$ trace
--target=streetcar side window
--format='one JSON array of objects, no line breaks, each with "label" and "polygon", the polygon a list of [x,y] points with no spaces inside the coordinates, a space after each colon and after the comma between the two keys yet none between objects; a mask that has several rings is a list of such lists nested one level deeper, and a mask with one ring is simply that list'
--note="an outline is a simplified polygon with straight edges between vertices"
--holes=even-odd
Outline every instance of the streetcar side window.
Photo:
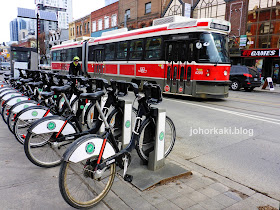
[{"label": "streetcar side window", "polygon": [[88,53],[88,60],[90,61],[94,61],[94,49],[93,51],[94,47],[95,46],[89,46]]},{"label": "streetcar side window", "polygon": [[142,60],[143,52],[143,40],[132,40],[130,44],[130,48],[129,59],[134,60]]},{"label": "streetcar side window", "polygon": [[161,55],[161,49],[162,39],[159,37],[153,38],[147,38],[146,42],[145,51],[145,59],[150,60],[156,60],[160,59]]},{"label": "streetcar side window", "polygon": [[68,61],[72,61],[73,57],[72,56],[73,49],[69,48],[71,49],[67,49],[66,52],[66,56],[67,54],[66,59]]},{"label": "streetcar side window", "polygon": [[116,49],[117,53],[117,59],[123,60],[127,58],[128,44],[128,42],[118,42],[117,45]]},{"label": "streetcar side window", "polygon": [[62,50],[61,53],[61,61],[66,61],[66,50]]},{"label": "streetcar side window", "polygon": [[61,51],[59,49],[57,52],[57,57],[56,61],[61,61]]},{"label": "streetcar side window", "polygon": [[115,56],[115,44],[113,43],[111,44],[106,44],[105,47],[105,60],[114,60]]},{"label": "streetcar side window", "polygon": [[79,48],[74,48],[72,52],[72,59],[71,59],[72,61],[74,57],[77,56],[81,59],[79,60],[82,60],[82,47],[77,47]]},{"label": "streetcar side window", "polygon": [[53,51],[52,54],[52,61],[57,61],[57,51]]}]

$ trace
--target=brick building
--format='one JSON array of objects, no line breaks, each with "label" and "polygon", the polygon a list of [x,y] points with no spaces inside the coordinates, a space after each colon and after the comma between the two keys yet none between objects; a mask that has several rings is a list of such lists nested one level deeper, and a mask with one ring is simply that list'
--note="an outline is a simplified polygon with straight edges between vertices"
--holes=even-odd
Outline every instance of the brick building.
[{"label": "brick building", "polygon": [[152,24],[153,19],[155,19],[160,18],[169,1],[165,0],[119,0],[119,28],[124,27],[125,23],[125,16],[127,17],[126,19],[126,23],[127,27],[129,30],[151,26]]},{"label": "brick building", "polygon": [[[91,35],[91,16],[90,14],[88,15],[83,17],[74,21],[74,22],[69,23],[69,39],[74,39],[80,37],[90,37]],[[75,28],[73,31],[73,27]]]},{"label": "brick building", "polygon": [[114,30],[118,28],[117,26],[118,24],[118,14],[119,2],[114,2],[116,3],[110,4],[100,9],[92,12],[91,15],[91,37],[99,37],[104,32]]},{"label": "brick building", "polygon": [[69,30],[68,28],[69,32],[69,40],[75,39],[76,35],[76,31],[75,28],[76,30],[75,23],[76,22],[72,22],[70,23],[69,24]]}]

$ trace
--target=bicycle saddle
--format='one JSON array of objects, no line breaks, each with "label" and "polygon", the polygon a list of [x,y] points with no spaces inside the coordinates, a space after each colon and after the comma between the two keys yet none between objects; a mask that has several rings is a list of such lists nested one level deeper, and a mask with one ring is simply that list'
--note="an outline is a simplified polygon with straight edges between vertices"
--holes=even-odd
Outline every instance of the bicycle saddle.
[{"label": "bicycle saddle", "polygon": [[27,78],[29,79],[20,79],[20,82],[24,83],[23,84],[31,82],[33,79],[31,78]]},{"label": "bicycle saddle", "polygon": [[37,82],[32,82],[26,83],[32,87],[39,87],[43,86],[43,82],[41,81]]},{"label": "bicycle saddle", "polygon": [[66,85],[64,86],[55,86],[51,87],[51,90],[55,92],[56,94],[59,93],[64,93],[71,89],[71,86],[70,85]]},{"label": "bicycle saddle", "polygon": [[45,99],[52,97],[54,94],[54,92],[41,92],[41,96]]},{"label": "bicycle saddle", "polygon": [[94,93],[82,93],[80,96],[81,99],[98,100],[104,95],[105,95],[105,92],[101,91],[98,91]]}]

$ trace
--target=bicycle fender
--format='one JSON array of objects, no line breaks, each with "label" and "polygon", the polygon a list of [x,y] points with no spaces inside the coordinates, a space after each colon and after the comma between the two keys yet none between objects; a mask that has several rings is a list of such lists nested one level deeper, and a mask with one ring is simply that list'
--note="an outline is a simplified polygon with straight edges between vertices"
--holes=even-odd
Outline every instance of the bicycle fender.
[{"label": "bicycle fender", "polygon": [[[47,109],[39,109],[33,108],[35,109],[30,109],[19,115],[19,119],[22,120],[36,119],[40,119],[40,118],[44,117],[44,116],[47,111]],[[52,116],[52,114],[50,111],[47,116]]]},{"label": "bicycle fender", "polygon": [[20,111],[31,106],[37,105],[36,104],[36,102],[35,101],[31,101],[27,100],[28,101],[22,101],[24,102],[20,104],[15,106],[16,107],[9,109],[15,114],[19,113]]},{"label": "bicycle fender", "polygon": [[23,94],[19,93],[15,92],[17,93],[11,93],[5,94],[2,98],[2,100],[6,101],[7,99],[17,96],[23,96],[21,95]]},{"label": "bicycle fender", "polygon": [[8,106],[13,106],[15,104],[20,102],[24,100],[28,100],[28,97],[24,96],[20,96],[18,97],[14,97],[9,100],[10,101],[7,100],[6,102]]},{"label": "bicycle fender", "polygon": [[[99,156],[102,147],[103,141],[103,139],[97,136],[90,136],[90,138],[83,138],[83,136],[80,142],[78,138],[78,140],[74,142],[72,148],[69,148],[69,149],[65,154],[64,160],[76,163],[95,156]],[[102,157],[104,159],[106,159],[116,154],[114,149],[108,141],[107,140]],[[79,141],[78,143],[76,142]]]},{"label": "bicycle fender", "polygon": [[[28,130],[30,132],[37,134],[59,132],[62,128],[61,134],[66,135],[76,133],[76,130],[72,123],[66,121],[66,118],[65,118],[58,116],[50,116],[41,119],[35,122]],[[65,127],[62,129],[63,125]],[[66,122],[66,125],[64,125],[65,123]]]}]

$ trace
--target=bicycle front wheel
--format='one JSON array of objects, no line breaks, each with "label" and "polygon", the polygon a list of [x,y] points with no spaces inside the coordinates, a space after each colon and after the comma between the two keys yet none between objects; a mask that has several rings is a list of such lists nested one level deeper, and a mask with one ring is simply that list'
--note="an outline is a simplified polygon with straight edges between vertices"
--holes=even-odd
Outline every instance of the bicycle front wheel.
[{"label": "bicycle front wheel", "polygon": [[58,165],[62,162],[62,157],[67,148],[67,144],[59,144],[56,140],[56,133],[48,133],[36,134],[29,132],[28,133],[24,142],[24,150],[26,155],[31,162],[37,166],[49,168],[50,167],[54,167]]},{"label": "bicycle front wheel", "polygon": [[59,176],[59,185],[60,191],[65,201],[71,206],[75,208],[90,208],[99,203],[107,194],[111,188],[112,184],[113,184],[116,171],[116,167],[115,163],[112,164],[100,173],[97,173],[96,170],[97,157],[92,157],[81,162],[76,163],[65,161],[63,161],[60,169]]},{"label": "bicycle front wheel", "polygon": [[[148,119],[147,118],[142,125],[139,130],[140,135],[138,144],[136,146],[137,153],[144,163],[147,163],[149,158],[149,153],[153,151],[154,150],[155,138],[155,124],[153,120]],[[166,158],[170,153],[173,148],[174,144],[175,144],[176,134],[175,126],[172,120],[167,116],[166,115],[165,126],[164,146],[165,150],[164,157]]]}]

